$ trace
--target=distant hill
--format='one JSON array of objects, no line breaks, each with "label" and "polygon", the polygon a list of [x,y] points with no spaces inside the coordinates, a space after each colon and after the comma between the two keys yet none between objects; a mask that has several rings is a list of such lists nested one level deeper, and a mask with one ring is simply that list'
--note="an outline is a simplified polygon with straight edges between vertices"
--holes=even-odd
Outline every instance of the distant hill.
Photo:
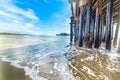
[{"label": "distant hill", "polygon": [[56,36],[69,36],[71,34],[65,33],[59,33],[61,34],[56,34]]},{"label": "distant hill", "polygon": [[27,34],[23,34],[11,33],[0,33],[0,35],[29,35]]}]

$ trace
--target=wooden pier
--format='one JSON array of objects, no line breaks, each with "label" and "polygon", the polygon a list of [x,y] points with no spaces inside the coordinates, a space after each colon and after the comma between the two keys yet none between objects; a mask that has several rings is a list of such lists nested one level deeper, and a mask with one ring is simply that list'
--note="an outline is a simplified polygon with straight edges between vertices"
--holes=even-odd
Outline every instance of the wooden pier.
[{"label": "wooden pier", "polygon": [[[71,3],[71,8],[72,16],[70,17],[71,21],[70,26],[70,44],[73,45],[81,47],[93,48],[100,48],[98,47],[103,46],[104,43],[105,49],[110,50],[111,50],[112,47],[117,47],[120,41],[119,42],[120,36],[120,4],[120,0],[69,0],[70,5]],[[114,25],[117,24],[117,26]]]}]

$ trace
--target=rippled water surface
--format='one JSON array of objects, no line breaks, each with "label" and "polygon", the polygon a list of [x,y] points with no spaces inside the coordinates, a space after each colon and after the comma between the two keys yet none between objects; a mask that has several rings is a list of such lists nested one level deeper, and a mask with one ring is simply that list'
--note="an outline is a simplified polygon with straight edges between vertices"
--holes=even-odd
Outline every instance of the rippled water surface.
[{"label": "rippled water surface", "polygon": [[120,79],[119,74],[120,76],[120,57],[118,53],[112,52],[107,52],[101,49],[98,50],[94,49],[93,50],[81,48],[77,49],[73,46],[74,47],[70,47],[68,46],[69,42],[69,36],[27,36],[29,35],[21,36],[12,36],[8,35],[10,36],[0,36],[0,56],[4,62],[5,61],[12,63],[10,64],[18,68],[23,68],[25,71],[25,75],[27,75],[34,80],[116,80]]}]

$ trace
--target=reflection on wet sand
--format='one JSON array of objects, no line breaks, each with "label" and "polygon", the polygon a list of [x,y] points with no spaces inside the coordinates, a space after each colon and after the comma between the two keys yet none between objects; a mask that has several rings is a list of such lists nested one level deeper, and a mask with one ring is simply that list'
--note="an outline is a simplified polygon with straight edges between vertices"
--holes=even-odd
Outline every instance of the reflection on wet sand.
[{"label": "reflection on wet sand", "polygon": [[75,76],[77,80],[116,80],[120,79],[120,56],[114,56],[115,53],[114,52],[111,56],[111,53],[105,53],[101,51],[93,50],[85,50],[81,49],[81,51],[80,49],[78,53],[78,51],[73,51],[75,52],[71,53],[72,57],[69,60],[69,67],[71,71],[71,73]]},{"label": "reflection on wet sand", "polygon": [[23,69],[17,68],[14,67],[9,64],[11,63],[5,62],[4,62],[0,60],[0,80],[33,80],[31,79],[27,76],[25,76],[25,73]]}]

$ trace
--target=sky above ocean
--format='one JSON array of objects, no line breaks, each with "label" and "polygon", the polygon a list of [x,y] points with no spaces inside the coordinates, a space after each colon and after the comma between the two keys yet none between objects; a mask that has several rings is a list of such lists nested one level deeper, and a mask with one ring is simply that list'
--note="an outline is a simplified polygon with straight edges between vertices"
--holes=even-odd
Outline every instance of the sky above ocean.
[{"label": "sky above ocean", "polygon": [[49,35],[53,35],[58,33],[65,32],[69,33],[69,27],[70,19],[69,19],[71,15],[70,6],[68,2],[68,0],[0,0],[0,32],[18,33],[36,34]]}]

